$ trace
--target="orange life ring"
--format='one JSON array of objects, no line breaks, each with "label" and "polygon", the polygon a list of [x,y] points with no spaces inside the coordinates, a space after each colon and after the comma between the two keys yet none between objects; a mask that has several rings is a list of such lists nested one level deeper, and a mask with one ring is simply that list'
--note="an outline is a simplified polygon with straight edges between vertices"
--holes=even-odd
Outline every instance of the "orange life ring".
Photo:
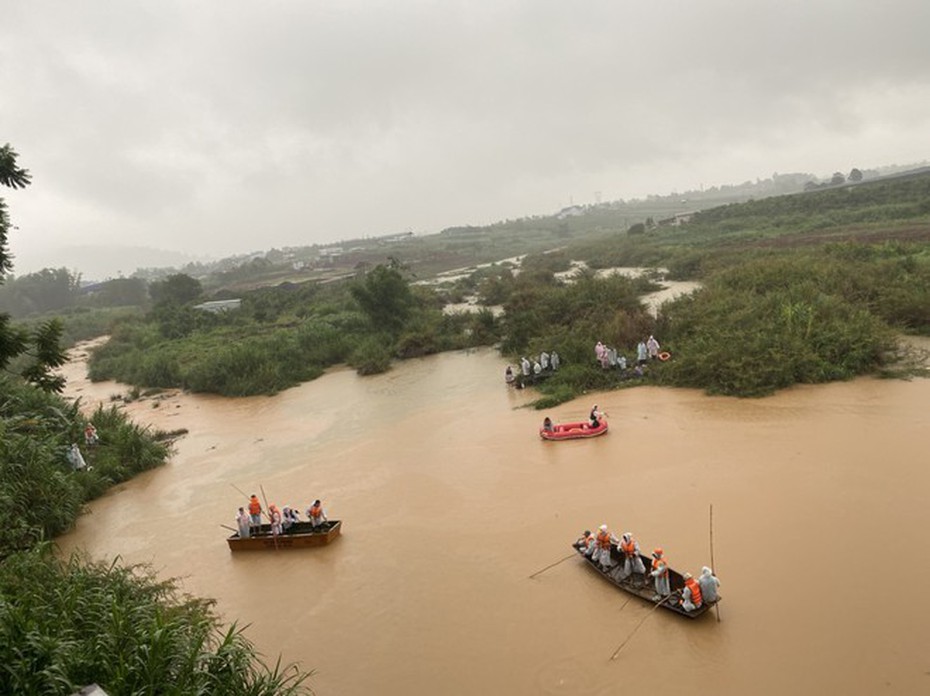
[{"label": "orange life ring", "polygon": [[669,352],[665,351],[666,352],[660,352],[657,356],[659,360],[664,361],[665,361],[669,360],[671,356]]}]

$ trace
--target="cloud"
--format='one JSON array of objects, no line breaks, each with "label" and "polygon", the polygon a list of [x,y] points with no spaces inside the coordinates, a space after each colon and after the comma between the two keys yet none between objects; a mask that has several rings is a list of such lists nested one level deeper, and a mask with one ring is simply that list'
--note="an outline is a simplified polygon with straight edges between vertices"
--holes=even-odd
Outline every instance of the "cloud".
[{"label": "cloud", "polygon": [[930,44],[922,34],[930,22],[930,5],[921,1],[886,2],[671,0],[639,4],[620,0],[461,2],[307,2],[302,0],[112,3],[95,0],[74,4],[36,0],[7,7],[0,31],[0,141],[12,143],[34,176],[34,186],[9,198],[13,220],[24,229],[28,255],[78,242],[150,246],[195,254],[224,254],[401,231],[435,232],[445,226],[548,213],[567,203],[638,196],[767,176],[773,171],[809,171],[817,174],[926,159],[930,114]]}]

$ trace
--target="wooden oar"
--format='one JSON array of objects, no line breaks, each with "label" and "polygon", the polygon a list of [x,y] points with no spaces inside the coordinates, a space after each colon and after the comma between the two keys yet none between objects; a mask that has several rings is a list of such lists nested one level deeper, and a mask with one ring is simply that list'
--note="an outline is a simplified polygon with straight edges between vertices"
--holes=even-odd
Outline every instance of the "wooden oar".
[{"label": "wooden oar", "polygon": [[227,525],[221,523],[219,526],[234,532],[238,535],[239,531]]},{"label": "wooden oar", "polygon": [[556,562],[549,565],[543,568],[528,576],[528,579],[531,579],[551,568],[571,558],[579,556],[577,552],[573,552],[572,554],[565,557]]},{"label": "wooden oar", "polygon": [[680,591],[677,590],[662,597],[659,601],[654,603],[654,605],[643,617],[637,624],[627,637],[618,647],[610,657],[611,661],[615,659],[645,621],[657,609],[667,600]]},{"label": "wooden oar", "polygon": [[[710,507],[709,523],[710,529],[710,545],[711,565],[712,573],[716,575],[716,567],[714,559],[713,527],[713,505],[711,502]],[[719,602],[715,602],[714,606],[715,606],[716,617],[718,624],[720,621]]]}]

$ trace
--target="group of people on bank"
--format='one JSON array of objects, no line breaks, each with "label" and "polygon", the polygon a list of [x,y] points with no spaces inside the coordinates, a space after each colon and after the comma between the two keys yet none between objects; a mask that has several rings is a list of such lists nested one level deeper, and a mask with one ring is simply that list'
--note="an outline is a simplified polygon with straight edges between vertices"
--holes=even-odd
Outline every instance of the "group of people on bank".
[{"label": "group of people on bank", "polygon": [[615,348],[608,346],[599,340],[594,347],[595,359],[603,369],[616,369],[624,371],[631,367],[634,376],[643,376],[645,372],[645,367],[650,360],[659,360],[663,361],[670,357],[667,352],[662,352],[660,344],[654,336],[650,336],[639,341],[636,348],[636,358],[632,365],[628,363],[627,358]]},{"label": "group of people on bank", "polygon": [[[629,583],[635,587],[646,587],[651,582],[654,588],[653,602],[673,601],[670,583],[670,568],[662,547],[656,547],[651,553],[651,567],[647,569],[643,560],[638,542],[631,532],[624,532],[619,539],[612,534],[606,524],[601,524],[596,534],[587,529],[574,545],[603,570],[619,582]],[[704,566],[699,578],[695,579],[690,573],[683,573],[684,584],[677,601],[685,611],[695,611],[706,603],[711,604],[718,600],[720,583],[709,567]]]},{"label": "group of people on bank", "polygon": [[[240,538],[247,538],[262,534],[262,514],[266,516],[270,524],[270,531],[272,535],[278,535],[286,533],[297,523],[302,522],[298,508],[286,505],[279,509],[277,505],[269,504],[268,510],[264,510],[257,496],[253,493],[249,499],[248,508],[239,507],[236,517],[237,526]],[[320,500],[316,499],[306,510],[307,521],[311,524],[313,529],[320,527],[329,520],[324,511]]]},{"label": "group of people on bank", "polygon": [[543,350],[538,357],[534,357],[532,361],[524,355],[521,359],[520,364],[516,370],[512,366],[508,365],[505,370],[505,382],[510,386],[520,388],[539,380],[559,369],[560,363],[560,356],[556,351],[548,352]]}]

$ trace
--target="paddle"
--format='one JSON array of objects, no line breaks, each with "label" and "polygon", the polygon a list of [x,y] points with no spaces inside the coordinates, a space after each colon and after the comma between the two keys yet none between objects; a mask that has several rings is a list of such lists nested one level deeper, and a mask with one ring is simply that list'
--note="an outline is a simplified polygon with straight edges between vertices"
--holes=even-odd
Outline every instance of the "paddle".
[{"label": "paddle", "polygon": [[239,531],[227,525],[221,523],[219,526],[229,530],[237,534],[239,533]]}]

